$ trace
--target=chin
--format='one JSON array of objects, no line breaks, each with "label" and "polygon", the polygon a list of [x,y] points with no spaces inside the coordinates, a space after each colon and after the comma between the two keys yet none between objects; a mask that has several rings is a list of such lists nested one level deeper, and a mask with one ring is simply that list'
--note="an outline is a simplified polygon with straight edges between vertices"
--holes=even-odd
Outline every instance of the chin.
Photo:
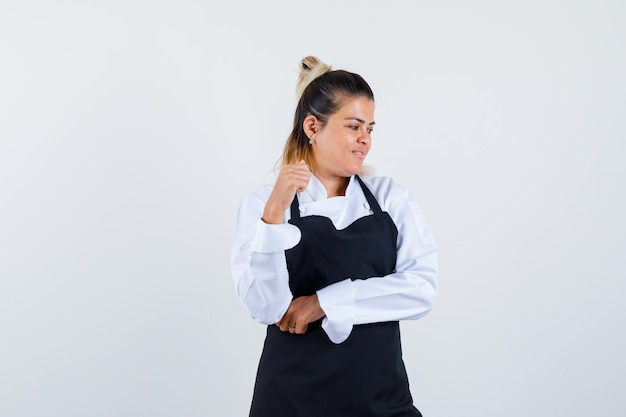
[{"label": "chin", "polygon": [[343,169],[345,169],[345,175],[346,177],[350,177],[354,175],[359,174],[363,171],[363,164],[357,164],[359,165],[355,165],[348,167],[347,166]]}]

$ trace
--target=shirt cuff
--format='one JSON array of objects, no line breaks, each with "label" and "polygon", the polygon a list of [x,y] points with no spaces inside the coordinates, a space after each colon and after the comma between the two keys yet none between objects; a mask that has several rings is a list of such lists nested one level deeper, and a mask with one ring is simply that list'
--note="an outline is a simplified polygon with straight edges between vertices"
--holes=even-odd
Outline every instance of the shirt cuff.
[{"label": "shirt cuff", "polygon": [[298,227],[288,223],[278,224],[268,224],[259,219],[257,223],[257,230],[252,245],[252,251],[259,253],[271,253],[280,252],[291,248],[297,245],[301,238],[301,233]]},{"label": "shirt cuff", "polygon": [[336,344],[344,342],[349,336],[352,330],[354,321],[354,299],[352,286],[352,282],[349,278],[317,291],[318,299],[325,316],[322,322],[322,327],[332,342]]}]

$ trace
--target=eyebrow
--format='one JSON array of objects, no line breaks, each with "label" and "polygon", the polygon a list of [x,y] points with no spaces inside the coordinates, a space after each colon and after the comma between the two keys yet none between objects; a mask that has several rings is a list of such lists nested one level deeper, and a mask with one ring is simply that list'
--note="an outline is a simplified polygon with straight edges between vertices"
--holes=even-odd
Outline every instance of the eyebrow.
[{"label": "eyebrow", "polygon": [[[355,120],[363,124],[365,124],[365,121],[359,118],[355,117],[348,117],[343,120]],[[376,123],[373,121],[368,125],[373,125]]]}]

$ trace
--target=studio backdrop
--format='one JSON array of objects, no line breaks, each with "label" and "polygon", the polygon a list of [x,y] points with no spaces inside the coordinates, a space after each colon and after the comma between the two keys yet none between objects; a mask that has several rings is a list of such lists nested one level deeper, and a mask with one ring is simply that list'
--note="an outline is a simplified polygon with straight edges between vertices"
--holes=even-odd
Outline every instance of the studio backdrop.
[{"label": "studio backdrop", "polygon": [[427,417],[625,416],[623,396],[626,270],[623,260],[626,247],[626,157],[625,7],[622,1],[315,1],[70,1],[4,0],[0,6],[0,417],[191,417],[247,415],[265,328],[248,317],[237,301],[229,268],[230,248],[239,199],[262,183],[271,182],[293,119],[298,60],[312,53],[337,68],[359,73],[372,85],[376,99],[376,128],[368,163],[376,175],[389,176],[408,187],[421,205],[439,248],[440,284],[437,305],[427,318],[401,324],[404,356],[416,405]]}]

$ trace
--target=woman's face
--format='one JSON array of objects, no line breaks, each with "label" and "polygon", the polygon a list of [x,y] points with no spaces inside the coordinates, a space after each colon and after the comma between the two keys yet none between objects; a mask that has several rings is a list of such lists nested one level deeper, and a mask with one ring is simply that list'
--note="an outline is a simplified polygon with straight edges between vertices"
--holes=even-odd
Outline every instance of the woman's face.
[{"label": "woman's face", "polygon": [[312,153],[315,164],[315,174],[324,178],[343,177],[348,177],[361,172],[364,160],[371,148],[371,135],[374,124],[374,102],[366,97],[346,98],[340,109],[328,119],[327,123],[313,137]]}]

